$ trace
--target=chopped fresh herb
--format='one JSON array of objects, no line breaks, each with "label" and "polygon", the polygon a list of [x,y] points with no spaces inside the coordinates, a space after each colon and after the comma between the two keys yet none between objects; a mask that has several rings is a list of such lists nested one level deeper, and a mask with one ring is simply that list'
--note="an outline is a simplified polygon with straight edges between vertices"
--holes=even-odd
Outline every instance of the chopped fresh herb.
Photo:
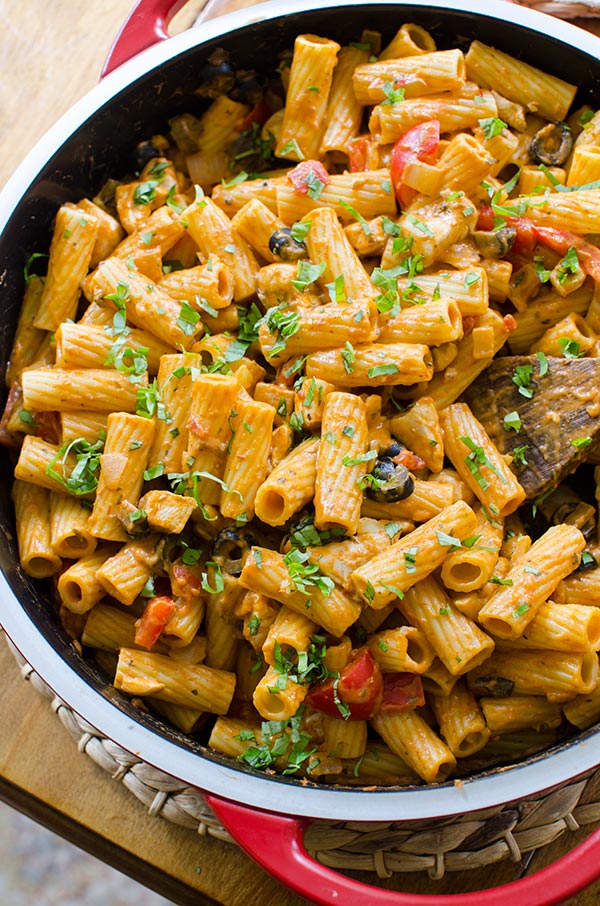
[{"label": "chopped fresh herb", "polygon": [[151,481],[157,478],[162,476],[164,473],[164,463],[158,463],[158,464],[144,471],[143,477],[145,481]]},{"label": "chopped fresh herb", "polygon": [[517,386],[519,394],[530,400],[534,394],[534,389],[531,385],[533,376],[533,366],[529,364],[516,366],[512,381]]},{"label": "chopped fresh herb", "polygon": [[449,547],[453,549],[460,548],[461,544],[461,540],[440,530],[436,530],[436,534],[438,542],[441,546]]},{"label": "chopped fresh herb", "polygon": [[307,236],[312,225],[312,220],[306,220],[308,221],[297,222],[293,224],[290,230],[291,237],[298,242],[302,242]]},{"label": "chopped fresh herb", "polygon": [[32,277],[37,275],[31,274],[31,268],[35,260],[41,258],[48,258],[48,255],[44,253],[32,253],[28,259],[25,266],[24,271],[24,278],[26,283],[29,283]]},{"label": "chopped fresh herb", "polygon": [[257,614],[252,614],[248,623],[248,631],[250,636],[252,637],[256,635],[260,627],[260,620]]},{"label": "chopped fresh herb", "polygon": [[384,526],[384,530],[390,539],[393,540],[396,535],[404,528],[404,524],[399,522],[389,522]]},{"label": "chopped fresh herb", "polygon": [[309,562],[310,553],[301,551],[297,548],[293,548],[283,558],[289,576],[294,589],[308,596],[312,588],[317,588],[325,597],[329,597],[334,587],[333,581],[321,574],[317,565]]},{"label": "chopped fresh herb", "polygon": [[296,279],[290,281],[293,286],[301,292],[305,291],[306,287],[318,279],[322,275],[326,267],[325,261],[315,265],[305,260],[300,260],[297,265],[297,275]]},{"label": "chopped fresh herb", "polygon": [[197,326],[200,320],[200,314],[188,304],[185,300],[181,302],[180,314],[176,322],[177,325],[186,336],[192,336],[196,333]]},{"label": "chopped fresh herb", "polygon": [[338,204],[345,210],[360,224],[364,234],[368,236],[371,235],[371,229],[365,218],[353,207],[349,203],[342,199],[338,199]]},{"label": "chopped fresh herb", "polygon": [[391,194],[391,179],[387,179],[381,182],[381,189],[387,194]]},{"label": "chopped fresh herb", "polygon": [[[538,279],[540,283],[546,283],[550,278],[550,271],[545,267],[544,260],[541,256],[535,256],[533,260],[534,265]],[[524,272],[520,275],[524,277]]]},{"label": "chopped fresh herb", "polygon": [[400,234],[400,228],[397,223],[396,223],[386,216],[382,216],[382,228],[385,233],[393,237],[398,237]]},{"label": "chopped fresh herb", "polygon": [[269,309],[265,318],[265,322],[272,336],[276,336],[276,341],[268,355],[269,359],[275,357],[286,348],[286,340],[297,332],[300,328],[299,312],[290,310],[285,303],[283,306],[279,306]]},{"label": "chopped fresh herb", "polygon": [[154,597],[156,593],[155,588],[154,580],[154,576],[150,575],[140,593],[140,597],[146,598],[150,598]]},{"label": "chopped fresh herb", "polygon": [[400,600],[404,597],[404,593],[397,587],[393,585],[380,581],[379,583],[382,587],[396,595]]},{"label": "chopped fresh herb", "polygon": [[459,439],[466,445],[471,452],[464,460],[469,470],[484,491],[489,487],[489,483],[482,474],[479,467],[483,465],[490,469],[500,480],[504,484],[508,483],[506,479],[498,470],[488,458],[483,447],[476,445],[470,437],[461,436]]},{"label": "chopped fresh herb", "polygon": [[358,454],[356,457],[345,456],[342,460],[343,466],[355,466],[360,464],[377,458],[377,450],[370,450],[362,454]]},{"label": "chopped fresh herb", "polygon": [[414,546],[409,548],[403,552],[403,556],[405,565],[405,570],[406,574],[412,574],[416,573],[416,557],[418,550],[418,546]]},{"label": "chopped fresh herb", "polygon": [[141,440],[135,440],[131,442],[129,447],[130,451],[133,451],[138,449],[143,446],[143,441]]},{"label": "chopped fresh herb", "polygon": [[570,247],[565,255],[557,265],[555,270],[558,281],[561,285],[565,283],[569,276],[577,273],[579,269],[579,261],[576,249],[574,247]]},{"label": "chopped fresh herb", "polygon": [[507,127],[506,123],[497,117],[490,117],[488,118],[483,118],[478,121],[486,139],[491,139],[498,135]]},{"label": "chopped fresh herb", "polygon": [[201,588],[211,594],[220,594],[224,589],[224,581],[221,568],[215,561],[207,561],[206,566],[212,568],[213,572],[214,587],[210,585],[209,577],[207,572],[203,572],[201,578]]},{"label": "chopped fresh herb", "polygon": [[524,572],[530,574],[537,576],[541,575],[540,574],[540,570],[534,567],[529,566],[525,566],[523,569]]},{"label": "chopped fresh herb", "polygon": [[508,413],[504,416],[503,422],[503,426],[506,431],[513,430],[517,432],[521,429],[522,425],[521,419],[517,411],[513,410],[512,412]]},{"label": "chopped fresh herb", "polygon": [[568,359],[576,359],[584,356],[585,352],[581,351],[580,345],[577,341],[564,337],[558,338],[558,344],[562,351],[564,357]]},{"label": "chopped fresh herb", "polygon": [[368,378],[373,378],[386,375],[394,374],[399,372],[398,366],[393,363],[387,363],[369,368],[367,374]]},{"label": "chopped fresh herb", "polygon": [[337,446],[337,440],[335,436],[331,431],[326,431],[321,437],[333,446]]},{"label": "chopped fresh herb", "polygon": [[308,547],[320,546],[345,537],[345,532],[343,528],[339,527],[326,530],[320,531],[315,528],[312,516],[306,516],[299,521],[291,531],[289,539],[291,546],[305,550]]},{"label": "chopped fresh herb", "polygon": [[249,174],[242,170],[235,176],[229,180],[221,179],[221,185],[225,188],[231,188],[247,180]]},{"label": "chopped fresh herb", "polygon": [[539,376],[542,377],[546,375],[548,371],[548,361],[546,356],[544,352],[539,351],[535,353],[539,362]]},{"label": "chopped fresh herb", "polygon": [[580,126],[584,127],[593,119],[594,115],[594,110],[588,109],[582,112],[578,118],[577,122]]},{"label": "chopped fresh herb", "polygon": [[285,143],[282,147],[279,154],[280,157],[285,157],[291,154],[295,154],[298,160],[305,160],[305,157],[302,152],[296,140],[297,139],[292,139]]},{"label": "chopped fresh herb", "polygon": [[344,368],[347,374],[351,374],[353,370],[353,366],[355,359],[355,353],[352,344],[347,340],[344,347],[341,351],[341,356]]},{"label": "chopped fresh herb", "polygon": [[263,317],[260,311],[254,302],[248,307],[238,306],[238,330],[236,339],[227,347],[225,354],[225,362],[230,363],[236,361],[244,357],[250,345],[258,339],[260,323],[262,323]]},{"label": "chopped fresh herb", "polygon": [[429,237],[434,237],[434,233],[426,223],[420,220],[411,214],[406,214],[407,220],[417,229],[425,235]]},{"label": "chopped fresh herb", "polygon": [[385,95],[385,99],[381,101],[381,106],[395,104],[404,100],[405,96],[405,89],[402,87],[396,89],[390,81],[386,81],[383,86],[383,91]]},{"label": "chopped fresh herb", "polygon": [[345,284],[345,279],[343,274],[339,274],[333,282],[326,284],[327,291],[332,302],[341,303],[346,301]]},{"label": "chopped fresh herb", "polygon": [[489,580],[490,583],[499,585],[504,586],[512,586],[514,582],[510,579],[501,578],[493,574]]},{"label": "chopped fresh herb", "polygon": [[154,200],[156,193],[156,188],[160,185],[161,179],[150,179],[139,184],[136,187],[133,194],[133,203],[136,205],[149,205]]},{"label": "chopped fresh herb", "polygon": [[530,608],[528,602],[522,601],[513,611],[513,615],[517,618],[523,615],[528,612]]},{"label": "chopped fresh herb", "polygon": [[528,462],[525,455],[526,451],[530,449],[530,445],[526,444],[514,448],[512,452],[513,461],[514,465],[521,466],[527,466]]},{"label": "chopped fresh herb", "polygon": [[27,424],[33,425],[37,424],[34,415],[28,410],[23,408],[19,410],[18,414],[21,421]]},{"label": "chopped fresh herb", "polygon": [[364,592],[364,596],[370,604],[374,600],[375,590],[371,582],[367,580],[366,586]]},{"label": "chopped fresh herb", "polygon": [[439,608],[439,614],[443,616],[445,616],[449,615],[450,611],[448,606],[443,606]]},{"label": "chopped fresh herb", "polygon": [[169,191],[166,198],[165,203],[174,213],[179,214],[184,211],[186,206],[181,202],[176,201],[175,196],[177,193],[177,188],[174,184]]},{"label": "chopped fresh herb", "polygon": [[168,422],[169,423],[172,419],[167,411],[155,377],[151,384],[146,387],[139,386],[137,392],[136,411],[136,415],[152,419],[155,415],[157,419]]},{"label": "chopped fresh herb", "polygon": [[[71,494],[78,496],[91,494],[97,489],[100,460],[104,448],[105,432],[101,432],[101,436],[97,442],[92,444],[82,438],[78,438],[62,446],[46,467],[46,474],[56,480]],[[66,475],[67,461],[70,455],[74,456],[76,461],[69,475]],[[53,468],[58,461],[62,464],[62,476]]]},{"label": "chopped fresh herb", "polygon": [[352,438],[355,434],[355,429],[349,425],[345,425],[343,429],[342,430],[342,434],[345,436]]},{"label": "chopped fresh herb", "polygon": [[480,539],[481,535],[475,535],[469,537],[465,539],[461,542],[461,546],[469,549],[473,547],[479,539]]},{"label": "chopped fresh herb", "polygon": [[572,445],[578,449],[582,449],[587,447],[592,444],[592,438],[589,436],[583,436],[573,439],[571,442]]},{"label": "chopped fresh herb", "polygon": [[474,272],[470,272],[465,275],[464,282],[465,289],[475,284],[480,280],[480,276]]},{"label": "chopped fresh herb", "polygon": [[383,639],[379,639],[377,643],[378,646],[384,653],[389,651],[389,647],[385,642]]}]

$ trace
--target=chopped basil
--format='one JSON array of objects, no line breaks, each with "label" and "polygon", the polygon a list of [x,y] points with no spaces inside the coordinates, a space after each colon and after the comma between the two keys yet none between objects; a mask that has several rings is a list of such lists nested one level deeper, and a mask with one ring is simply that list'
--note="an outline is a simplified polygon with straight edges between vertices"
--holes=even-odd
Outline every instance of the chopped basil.
[{"label": "chopped basil", "polygon": [[398,366],[392,363],[387,363],[369,368],[367,374],[369,379],[386,375],[394,374],[399,372]]},{"label": "chopped basil", "polygon": [[488,118],[483,118],[478,121],[486,139],[491,139],[498,135],[507,127],[506,123],[497,117],[490,117]]},{"label": "chopped basil", "polygon": [[508,413],[504,416],[503,422],[503,426],[506,431],[513,430],[517,432],[521,429],[522,425],[521,419],[517,411],[513,410],[512,412]]}]

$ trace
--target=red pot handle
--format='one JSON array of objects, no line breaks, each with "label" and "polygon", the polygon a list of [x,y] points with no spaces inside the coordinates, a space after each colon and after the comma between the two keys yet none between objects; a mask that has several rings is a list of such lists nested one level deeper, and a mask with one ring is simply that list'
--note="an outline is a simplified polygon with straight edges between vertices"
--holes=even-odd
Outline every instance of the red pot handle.
[{"label": "red pot handle", "polygon": [[324,866],[309,856],[304,846],[303,837],[310,820],[247,807],[211,794],[205,794],[206,800],[218,818],[247,854],[277,879],[311,901],[328,906],[412,906],[504,906],[511,902],[524,906],[548,906],[562,902],[600,877],[600,828],[569,853],[551,865],[534,874],[499,887],[472,893],[444,895],[424,895],[400,893],[368,885],[348,878]]},{"label": "red pot handle", "polygon": [[169,37],[166,29],[171,19],[185,4],[188,0],[138,0],[120,30],[108,54],[102,70],[101,77],[105,76],[140,52]]}]

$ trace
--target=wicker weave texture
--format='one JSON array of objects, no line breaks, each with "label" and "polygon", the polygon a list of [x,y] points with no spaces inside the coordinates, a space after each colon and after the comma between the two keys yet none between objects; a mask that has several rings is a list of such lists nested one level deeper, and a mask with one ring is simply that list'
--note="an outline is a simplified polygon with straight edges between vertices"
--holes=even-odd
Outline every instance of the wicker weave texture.
[{"label": "wicker weave texture", "polygon": [[[323,864],[338,870],[362,870],[376,872],[380,878],[389,878],[396,872],[426,871],[431,878],[440,879],[445,872],[481,868],[505,859],[518,861],[529,852],[550,844],[567,830],[574,831],[584,825],[600,825],[600,769],[530,799],[439,820],[403,822],[338,822],[316,821],[309,827],[305,839],[307,850]],[[229,843],[235,843],[213,814],[200,791],[145,763],[101,734],[56,696],[7,639],[7,643],[20,666],[23,678],[29,681],[37,692],[50,700],[52,708],[77,744],[79,751],[89,757],[115,780],[120,782],[148,808],[148,812],[203,835],[209,834]]]}]

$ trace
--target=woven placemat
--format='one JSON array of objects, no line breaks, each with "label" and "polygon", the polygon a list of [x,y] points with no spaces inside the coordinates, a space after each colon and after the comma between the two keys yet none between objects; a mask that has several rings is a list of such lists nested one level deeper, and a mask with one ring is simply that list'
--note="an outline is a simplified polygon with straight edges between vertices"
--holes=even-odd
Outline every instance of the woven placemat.
[{"label": "woven placemat", "polygon": [[[600,825],[600,770],[595,770],[540,795],[484,810],[432,821],[378,822],[315,821],[306,833],[305,844],[309,852],[323,864],[338,870],[362,870],[374,872],[381,878],[389,878],[396,872],[426,871],[431,878],[439,880],[446,872],[480,868],[508,858],[517,863],[529,852],[550,844],[567,830],[575,831],[586,825]],[[78,750],[89,757],[115,780],[124,784],[148,809],[150,815],[158,816],[203,835],[208,834],[228,843],[235,843],[213,814],[199,790],[145,763],[101,734],[58,697],[6,639],[8,646],[20,666],[22,676],[40,694],[50,700],[52,708],[77,744]]]}]

